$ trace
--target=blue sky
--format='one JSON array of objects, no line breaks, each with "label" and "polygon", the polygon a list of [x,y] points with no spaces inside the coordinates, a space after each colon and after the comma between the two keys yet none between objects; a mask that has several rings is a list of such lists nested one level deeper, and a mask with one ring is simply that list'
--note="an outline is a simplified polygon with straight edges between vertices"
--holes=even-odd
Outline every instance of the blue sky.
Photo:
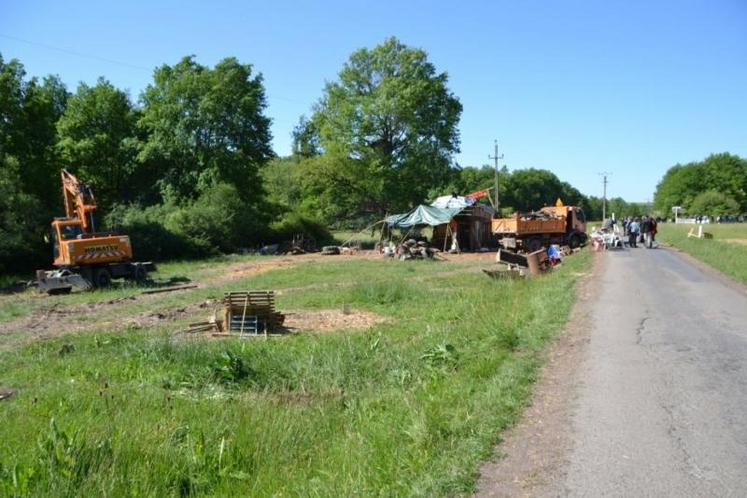
[{"label": "blue sky", "polygon": [[437,70],[449,73],[449,87],[462,102],[460,166],[486,164],[496,138],[509,169],[532,167],[549,169],[587,194],[602,196],[600,171],[611,172],[608,194],[639,202],[650,199],[661,176],[672,164],[702,159],[711,153],[727,151],[747,158],[747,0],[677,1],[453,1],[289,2],[161,1],[92,1],[50,2],[0,0],[0,51],[5,59],[19,58],[30,75],[58,74],[72,90],[80,80],[91,84],[101,75],[136,98],[151,80],[153,68],[193,53],[200,63],[210,65],[229,55],[251,64],[264,75],[276,153],[283,155],[290,153],[290,132],[301,114],[308,114],[313,103],[320,97],[325,81],[333,80],[350,53],[359,47],[372,47],[390,36],[427,51]]}]

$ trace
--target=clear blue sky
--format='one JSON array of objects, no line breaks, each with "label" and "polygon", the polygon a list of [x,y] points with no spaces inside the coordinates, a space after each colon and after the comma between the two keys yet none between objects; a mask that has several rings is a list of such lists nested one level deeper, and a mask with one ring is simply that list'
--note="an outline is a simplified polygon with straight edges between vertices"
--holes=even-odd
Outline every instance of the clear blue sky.
[{"label": "clear blue sky", "polygon": [[602,196],[600,171],[612,172],[607,195],[638,201],[650,199],[661,176],[671,164],[702,159],[711,153],[728,151],[747,158],[747,0],[675,1],[443,1],[312,2],[308,1],[89,1],[53,2],[0,0],[0,51],[5,59],[19,58],[30,75],[58,74],[73,91],[79,81],[92,83],[102,75],[136,99],[152,78],[152,69],[163,63],[173,64],[189,53],[208,66],[229,55],[249,64],[264,75],[276,154],[290,153],[290,131],[320,96],[325,81],[333,80],[350,53],[359,47],[372,47],[393,34],[406,44],[425,49],[438,70],[449,73],[449,86],[462,102],[460,166],[487,164],[496,137],[509,169],[532,167],[549,169],[587,194]]}]

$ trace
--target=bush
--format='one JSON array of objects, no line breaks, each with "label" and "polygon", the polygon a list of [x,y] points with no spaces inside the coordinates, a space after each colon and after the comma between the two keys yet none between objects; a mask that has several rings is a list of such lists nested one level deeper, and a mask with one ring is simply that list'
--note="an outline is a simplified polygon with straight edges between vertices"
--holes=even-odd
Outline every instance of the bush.
[{"label": "bush", "polygon": [[267,225],[252,206],[247,206],[239,197],[235,187],[227,184],[217,184],[209,189],[195,201],[180,206],[170,203],[143,208],[138,205],[116,206],[106,218],[107,226],[131,237],[134,255],[138,259],[162,260],[176,258],[199,257],[233,251],[240,247],[253,245]]},{"label": "bush", "polygon": [[105,220],[105,225],[110,229],[123,234],[129,235],[133,250],[133,258],[137,260],[152,260],[179,259],[204,255],[204,249],[180,234],[172,232],[164,226],[164,221],[168,215],[174,208],[170,206],[158,205],[144,208],[136,204],[126,206],[118,205],[108,214]]},{"label": "bush", "polygon": [[267,225],[264,218],[255,207],[242,201],[236,187],[225,183],[221,183],[207,189],[196,201],[173,212],[167,217],[166,226],[175,233],[180,233],[197,246],[209,252],[230,252],[242,247],[252,246],[266,229]]},{"label": "bush", "polygon": [[313,239],[319,247],[320,246],[332,244],[334,240],[332,235],[326,227],[321,222],[305,216],[296,212],[287,212],[279,220],[271,224],[268,236],[266,242],[276,243],[292,240],[295,235],[301,235],[306,239]]}]

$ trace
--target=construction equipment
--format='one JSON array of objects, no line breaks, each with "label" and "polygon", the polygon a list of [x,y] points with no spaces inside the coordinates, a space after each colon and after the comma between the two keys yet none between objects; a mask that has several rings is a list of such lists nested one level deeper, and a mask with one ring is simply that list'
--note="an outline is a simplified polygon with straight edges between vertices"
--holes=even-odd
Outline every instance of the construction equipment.
[{"label": "construction equipment", "polygon": [[564,205],[559,198],[554,206],[547,206],[535,212],[525,213],[515,213],[513,217],[492,219],[492,232],[498,237],[500,245],[507,249],[534,252],[551,244],[568,245],[575,248],[585,244],[587,239],[586,230],[586,219],[583,211],[580,207]]},{"label": "construction equipment", "polygon": [[108,287],[113,278],[125,278],[143,282],[147,277],[147,272],[156,270],[152,262],[131,262],[132,250],[129,236],[107,232],[103,233],[95,231],[94,213],[97,207],[92,188],[79,180],[64,168],[61,172],[62,187],[66,217],[54,219],[51,225],[51,239],[55,270],[38,270],[36,284],[40,292],[52,294],[69,293],[74,286],[84,289],[95,287]]}]

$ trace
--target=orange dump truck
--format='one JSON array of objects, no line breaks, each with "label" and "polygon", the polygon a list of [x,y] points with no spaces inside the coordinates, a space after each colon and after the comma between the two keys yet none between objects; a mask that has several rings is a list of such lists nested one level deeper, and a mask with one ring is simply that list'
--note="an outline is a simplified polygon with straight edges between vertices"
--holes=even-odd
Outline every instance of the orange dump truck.
[{"label": "orange dump truck", "polygon": [[559,199],[555,206],[544,207],[538,211],[527,213],[515,213],[512,217],[495,219],[492,220],[492,232],[498,237],[499,243],[503,248],[532,252],[552,244],[568,245],[575,248],[583,245],[586,241],[586,219],[582,209],[575,206],[565,206]]}]

